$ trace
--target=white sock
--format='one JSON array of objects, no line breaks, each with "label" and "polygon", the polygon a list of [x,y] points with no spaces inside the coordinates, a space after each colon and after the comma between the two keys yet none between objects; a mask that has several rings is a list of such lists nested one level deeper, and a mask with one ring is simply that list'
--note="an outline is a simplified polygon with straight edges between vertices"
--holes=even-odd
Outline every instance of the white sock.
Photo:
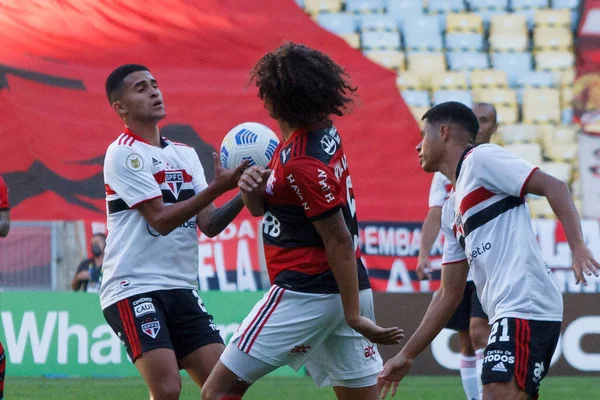
[{"label": "white sock", "polygon": [[467,397],[467,400],[478,400],[480,399],[478,380],[480,383],[480,378],[477,374],[476,361],[476,357],[468,357],[461,354],[460,363],[460,371],[462,382],[463,388]]},{"label": "white sock", "polygon": [[481,400],[483,397],[483,387],[481,379],[482,375],[482,370],[484,358],[484,350],[486,349],[479,349],[475,351],[476,359],[476,367],[478,379],[480,398]]}]

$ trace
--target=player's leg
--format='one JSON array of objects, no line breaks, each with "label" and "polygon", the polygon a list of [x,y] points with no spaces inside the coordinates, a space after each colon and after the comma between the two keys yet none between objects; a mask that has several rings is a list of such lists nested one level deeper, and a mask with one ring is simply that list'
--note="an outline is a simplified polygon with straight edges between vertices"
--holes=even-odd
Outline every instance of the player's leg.
[{"label": "player's leg", "polygon": [[504,400],[508,399],[515,400],[530,400],[531,398],[526,392],[519,387],[514,377],[510,382],[495,382],[484,385],[483,400]]},{"label": "player's leg", "polygon": [[372,385],[372,381],[377,379],[376,376],[371,376],[352,380],[338,381],[333,380],[332,383],[336,396],[338,400],[374,400],[378,399],[378,393],[377,395],[376,385]]},{"label": "player's leg", "polygon": [[177,289],[168,291],[168,298],[165,298],[165,303],[168,308],[167,321],[169,328],[171,340],[173,344],[180,369],[185,369],[190,376],[199,386],[203,385],[218,361],[225,347],[211,315],[207,311],[201,299],[196,290]]},{"label": "player's leg", "polygon": [[6,355],[3,347],[1,341],[0,344],[0,400],[4,399],[3,398],[5,373],[6,363]]},{"label": "player's leg", "polygon": [[178,399],[181,388],[181,380],[174,348],[171,342],[165,314],[159,291],[135,295],[107,307],[103,311],[106,320],[116,334],[123,342],[130,358],[146,382],[150,392],[151,399],[157,400],[168,399]]},{"label": "player's leg", "polygon": [[467,285],[470,292],[470,314],[469,333],[472,345],[475,351],[476,365],[476,372],[478,379],[478,385],[481,398],[483,392],[483,388],[481,378],[483,363],[484,353],[490,333],[490,329],[487,315],[485,313],[477,295],[476,288],[473,282],[468,282]]}]

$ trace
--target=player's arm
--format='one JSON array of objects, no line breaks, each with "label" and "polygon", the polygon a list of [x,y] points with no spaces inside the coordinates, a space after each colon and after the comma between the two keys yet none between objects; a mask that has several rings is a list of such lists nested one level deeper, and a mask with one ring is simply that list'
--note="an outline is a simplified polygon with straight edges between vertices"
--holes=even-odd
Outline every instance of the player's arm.
[{"label": "player's arm", "polygon": [[71,287],[73,291],[78,291],[81,287],[83,283],[83,281],[89,280],[89,273],[87,265],[83,262],[79,265],[71,283]]},{"label": "player's arm", "polygon": [[254,166],[245,170],[238,182],[238,186],[240,190],[243,203],[250,212],[255,217],[264,215],[265,210],[264,207],[265,202],[263,194],[271,171],[258,166]]},{"label": "player's arm", "polygon": [[399,353],[385,364],[384,370],[379,376],[379,384],[383,399],[386,395],[389,389],[392,388],[392,397],[396,392],[398,384],[408,372],[414,360],[435,338],[444,327],[455,311],[462,298],[469,268],[467,261],[463,260],[442,267],[441,285],[431,302],[420,325]]},{"label": "player's arm", "polygon": [[1,211],[0,212],[0,237],[6,237],[8,234],[10,230],[10,210],[3,210]]},{"label": "player's arm", "polygon": [[599,277],[600,265],[593,257],[584,240],[579,216],[568,187],[565,183],[548,174],[543,172],[538,169],[533,171],[531,175],[523,187],[524,193],[545,196],[557,218],[561,222],[570,248],[572,252],[572,261],[577,283],[581,282],[587,287],[587,283],[584,274],[589,276],[593,274]]},{"label": "player's arm", "polygon": [[241,193],[238,193],[234,198],[222,206],[217,208],[213,202],[200,211],[197,215],[197,224],[202,233],[209,237],[214,237],[223,231],[236,217],[240,213],[244,206]]},{"label": "player's arm", "polygon": [[429,258],[430,253],[440,231],[442,208],[438,206],[434,206],[429,208],[427,215],[423,223],[421,234],[421,240],[419,250],[418,262],[416,272],[420,280],[431,279],[430,271],[431,265]]}]

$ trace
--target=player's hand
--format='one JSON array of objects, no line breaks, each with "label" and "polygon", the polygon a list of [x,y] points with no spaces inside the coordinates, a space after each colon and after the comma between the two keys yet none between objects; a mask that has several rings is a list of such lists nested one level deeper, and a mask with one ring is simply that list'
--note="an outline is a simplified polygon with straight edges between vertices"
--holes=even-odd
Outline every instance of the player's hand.
[{"label": "player's hand", "polygon": [[585,275],[591,276],[593,273],[597,278],[600,274],[600,265],[594,258],[587,246],[584,243],[572,249],[572,265],[576,279],[576,283],[583,283],[584,286],[587,286],[587,282],[585,278]]},{"label": "player's hand", "polygon": [[243,173],[248,167],[249,161],[245,160],[236,168],[231,170],[225,169],[221,164],[218,154],[213,152],[214,166],[214,184],[224,191],[228,191],[236,188],[239,180]]},{"label": "player's hand", "polygon": [[392,390],[391,397],[395,397],[399,383],[405,376],[408,372],[413,362],[413,361],[407,358],[400,353],[386,362],[383,371],[378,375],[377,393],[381,394],[381,399],[385,399],[391,387]]},{"label": "player's hand", "polygon": [[261,167],[257,166],[252,166],[244,171],[238,182],[238,186],[243,193],[261,193],[265,187],[271,173],[271,169],[265,169]]},{"label": "player's hand", "polygon": [[416,270],[417,277],[421,280],[431,280],[431,271],[432,267],[430,262],[429,257],[425,256],[423,257],[419,256],[417,265]]},{"label": "player's hand", "polygon": [[79,281],[89,281],[90,277],[89,271],[87,270],[82,270],[76,274],[76,279]]},{"label": "player's hand", "polygon": [[404,337],[403,330],[396,327],[387,328],[383,328],[379,326],[370,319],[361,316],[361,317],[346,320],[349,326],[373,343],[388,345],[398,344]]}]

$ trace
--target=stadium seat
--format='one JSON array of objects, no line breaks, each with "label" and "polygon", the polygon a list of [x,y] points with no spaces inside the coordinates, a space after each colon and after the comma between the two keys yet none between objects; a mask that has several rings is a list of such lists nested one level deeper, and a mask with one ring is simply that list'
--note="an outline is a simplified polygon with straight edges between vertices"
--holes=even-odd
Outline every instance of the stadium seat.
[{"label": "stadium seat", "polygon": [[577,142],[577,128],[572,125],[559,125],[553,130],[550,143],[558,145],[563,144],[571,144]]},{"label": "stadium seat", "polygon": [[519,124],[511,124],[509,125],[503,125],[498,128],[498,134],[502,143],[506,145],[512,144],[525,143],[532,143],[538,141],[538,131],[535,125]]},{"label": "stadium seat", "polygon": [[528,161],[537,166],[542,163],[542,150],[539,144],[535,143],[527,143],[523,144],[513,144],[504,146],[505,149]]},{"label": "stadium seat", "polygon": [[555,77],[553,73],[548,71],[530,71],[522,74],[518,77],[517,83],[519,87],[530,87],[539,88],[544,87],[548,88],[557,86],[555,81]]},{"label": "stadium seat", "polygon": [[519,121],[519,112],[517,104],[509,104],[503,105],[497,104],[493,106],[496,108],[497,116],[497,121],[499,125],[509,124],[513,124]]},{"label": "stadium seat", "polygon": [[567,9],[536,9],[534,15],[534,24],[536,28],[541,27],[562,27],[570,29],[571,23],[571,12]]},{"label": "stadium seat", "polygon": [[304,0],[304,8],[306,12],[315,15],[321,12],[339,12],[342,7],[342,0]]},{"label": "stadium seat", "polygon": [[429,107],[410,107],[410,110],[414,117],[416,121],[420,124],[422,123],[422,117],[429,109]]},{"label": "stadium seat", "polygon": [[295,2],[300,8],[304,9],[304,0],[295,0]]},{"label": "stadium seat", "polygon": [[542,51],[535,54],[536,70],[552,70],[565,69],[572,68],[575,63],[575,54],[571,51]]},{"label": "stadium seat", "polygon": [[320,13],[317,17],[317,22],[320,26],[329,31],[338,35],[354,33],[357,29],[356,19],[354,15],[345,13]]},{"label": "stadium seat", "polygon": [[408,34],[405,38],[405,45],[407,50],[420,51],[428,51],[441,52],[444,47],[442,36],[438,34],[432,33],[425,35],[418,35]]},{"label": "stadium seat", "polygon": [[385,4],[383,0],[346,0],[346,11],[353,13],[382,13],[385,9]]},{"label": "stadium seat", "polygon": [[473,89],[486,88],[506,88],[508,85],[507,76],[506,72],[500,70],[488,69],[484,69],[480,70],[472,70],[470,77],[470,84]]},{"label": "stadium seat", "polygon": [[468,5],[471,9],[479,11],[484,10],[498,10],[505,11],[508,7],[508,0],[467,0]]},{"label": "stadium seat", "polygon": [[496,89],[489,88],[487,89],[479,89],[473,90],[473,97],[474,101],[479,102],[483,102],[490,103],[496,105],[515,105],[515,107],[517,103],[516,96],[516,92],[511,89]]},{"label": "stadium seat", "polygon": [[574,198],[581,198],[582,193],[581,189],[581,183],[580,179],[576,178],[573,178],[573,179],[570,186],[571,192]]},{"label": "stadium seat", "polygon": [[415,20],[421,18],[423,14],[423,9],[420,1],[410,0],[387,0],[387,14],[393,17],[399,25],[402,31],[405,21]]},{"label": "stadium seat", "polygon": [[361,37],[362,48],[366,50],[399,50],[401,45],[399,32],[373,31],[365,31],[367,32],[362,32]]},{"label": "stadium seat", "polygon": [[345,40],[351,47],[356,48],[360,48],[360,38],[359,34],[355,33],[350,33],[346,34],[340,34],[339,36]]},{"label": "stadium seat", "polygon": [[434,92],[433,101],[434,105],[436,105],[444,102],[453,101],[459,102],[464,104],[471,108],[473,103],[471,93],[465,90],[438,90]]},{"label": "stadium seat", "polygon": [[572,107],[573,94],[573,90],[572,87],[564,87],[560,89],[560,98],[561,110]]},{"label": "stadium seat", "polygon": [[409,53],[407,57],[408,66],[408,70],[413,72],[419,75],[423,86],[428,87],[429,85],[430,77],[434,74],[446,72],[446,63],[443,54],[439,53]]},{"label": "stadium seat", "polygon": [[542,171],[566,183],[569,183],[571,179],[571,165],[567,163],[561,162],[542,162],[539,166]]},{"label": "stadium seat", "polygon": [[570,124],[574,122],[574,110],[571,106],[567,108],[562,108],[561,111],[561,123],[564,124]]},{"label": "stadium seat", "polygon": [[581,1],[582,0],[552,0],[552,7],[555,9],[569,9],[574,10],[580,5]]},{"label": "stadium seat", "polygon": [[446,15],[446,30],[447,34],[456,32],[460,32],[483,33],[483,21],[481,16],[477,14],[473,13],[450,13]]},{"label": "stadium seat", "polygon": [[396,84],[399,89],[404,90],[417,90],[424,89],[420,81],[419,75],[415,73],[408,71],[403,71],[397,75],[396,80]]},{"label": "stadium seat", "polygon": [[562,70],[558,70],[552,71],[555,77],[555,81],[557,81],[561,87],[570,86],[572,86],[575,80],[575,69],[573,68],[569,68]]},{"label": "stadium seat", "polygon": [[464,90],[468,88],[468,84],[465,73],[457,71],[447,72],[435,74],[431,76],[431,88],[434,90]]},{"label": "stadium seat", "polygon": [[405,90],[401,92],[402,96],[404,100],[409,106],[422,107],[428,107],[431,105],[429,97],[429,91],[421,91]]},{"label": "stadium seat", "polygon": [[463,0],[428,0],[427,3],[428,12],[431,14],[446,14],[450,12],[460,12],[464,11],[465,6]]},{"label": "stadium seat", "polygon": [[507,33],[494,33],[489,36],[489,41],[490,51],[497,52],[523,52],[527,50],[528,46],[528,36],[524,34],[520,33],[509,34]]},{"label": "stadium seat", "polygon": [[573,44],[573,36],[569,28],[542,27],[534,29],[534,48],[536,51],[553,50],[569,50]]},{"label": "stadium seat", "polygon": [[397,22],[392,16],[384,14],[365,14],[360,17],[360,27],[362,31],[397,31],[398,29]]},{"label": "stadium seat", "polygon": [[527,123],[557,123],[561,120],[560,113],[560,103],[558,90],[554,89],[525,89],[523,95],[523,121]]},{"label": "stadium seat", "polygon": [[478,11],[478,14],[482,17],[484,29],[485,33],[490,31],[491,18],[497,15],[505,15],[506,13],[505,11],[492,9],[485,9],[487,10],[482,10]]},{"label": "stadium seat", "polygon": [[528,30],[532,30],[534,27],[534,17],[536,9],[528,8],[527,9],[523,9],[517,10],[512,12],[513,15],[520,15],[524,17],[526,22],[526,25]]},{"label": "stadium seat", "polygon": [[373,51],[366,51],[364,54],[370,59],[380,65],[391,70],[398,71],[402,71],[405,69],[404,54],[403,52],[396,50],[377,50]]},{"label": "stadium seat", "polygon": [[485,69],[489,68],[489,62],[488,57],[486,53],[478,52],[447,52],[448,59],[448,63],[451,70],[462,70]]},{"label": "stadium seat", "polygon": [[484,38],[482,34],[478,33],[465,33],[456,32],[452,33],[446,33],[446,49],[453,51],[484,51]]},{"label": "stadium seat", "polygon": [[533,218],[541,218],[554,219],[556,218],[554,214],[550,205],[545,197],[538,197],[534,198],[529,198],[527,202],[529,207],[530,213]]},{"label": "stadium seat", "polygon": [[544,152],[547,158],[559,162],[559,161],[570,162],[577,159],[578,151],[578,143],[563,143],[558,145],[553,145],[544,148]]},{"label": "stadium seat", "polygon": [[436,16],[429,15],[425,15],[418,18],[411,19],[404,22],[402,29],[403,36],[412,35],[427,35],[436,34],[440,35],[443,31],[440,25],[439,20]]},{"label": "stadium seat", "polygon": [[497,34],[521,34],[525,35],[528,31],[525,16],[516,14],[498,14],[492,16],[490,22],[490,35]]},{"label": "stadium seat", "polygon": [[511,3],[511,7],[513,10],[528,9],[543,8],[547,8],[549,7],[548,0],[512,0]]},{"label": "stadium seat", "polygon": [[492,53],[491,56],[492,64],[493,68],[505,71],[507,75],[509,84],[511,86],[516,86],[519,74],[532,70],[532,54],[528,53]]}]

